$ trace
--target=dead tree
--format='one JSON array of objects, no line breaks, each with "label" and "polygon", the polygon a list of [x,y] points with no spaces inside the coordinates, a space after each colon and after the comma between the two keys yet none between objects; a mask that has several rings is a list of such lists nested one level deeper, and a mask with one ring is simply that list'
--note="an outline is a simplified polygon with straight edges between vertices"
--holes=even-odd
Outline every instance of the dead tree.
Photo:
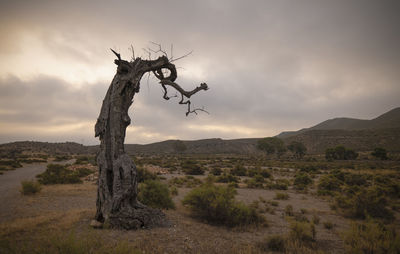
[{"label": "dead tree", "polygon": [[164,91],[164,99],[168,100],[167,86],[174,88],[181,97],[179,103],[187,105],[186,115],[204,109],[191,109],[190,97],[199,91],[208,89],[207,84],[203,83],[191,91],[186,91],[175,82],[177,75],[176,66],[172,63],[175,59],[169,59],[163,50],[163,55],[153,60],[144,60],[139,57],[133,57],[130,62],[123,60],[119,54],[112,50],[118,58],[114,61],[117,66],[117,71],[105,96],[95,128],[95,137],[99,137],[101,142],[97,160],[99,171],[97,199],[96,205],[97,209],[95,218],[98,223],[107,222],[112,228],[135,229],[143,227],[147,228],[165,225],[167,220],[161,210],[153,209],[142,204],[137,200],[138,188],[137,172],[134,162],[124,151],[124,141],[127,127],[131,121],[127,111],[133,102],[134,95],[139,92],[140,82],[145,73],[154,73]]}]

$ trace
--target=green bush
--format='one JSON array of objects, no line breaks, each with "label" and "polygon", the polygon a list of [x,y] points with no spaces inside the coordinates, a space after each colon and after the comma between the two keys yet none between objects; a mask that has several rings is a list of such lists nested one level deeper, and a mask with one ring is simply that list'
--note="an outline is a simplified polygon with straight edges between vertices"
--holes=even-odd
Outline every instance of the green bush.
[{"label": "green bush", "polygon": [[82,183],[79,172],[73,171],[66,168],[68,167],[64,165],[54,164],[49,164],[45,172],[36,176],[38,179],[39,183],[47,185],[48,184],[65,184]]},{"label": "green bush", "polygon": [[348,149],[343,146],[338,146],[334,148],[328,148],[325,153],[325,158],[330,161],[335,160],[353,160],[357,158],[358,157],[358,153],[351,149]]},{"label": "green bush", "polygon": [[139,189],[138,200],[144,204],[154,208],[167,209],[175,209],[175,205],[172,200],[169,189],[167,185],[155,180],[147,180],[139,185]]},{"label": "green bush", "polygon": [[297,240],[301,242],[306,242],[304,243],[315,241],[316,239],[316,231],[315,227],[313,223],[296,221],[291,221],[290,225],[290,229],[289,236],[292,240]]},{"label": "green bush", "polygon": [[279,200],[287,200],[289,199],[289,195],[286,193],[281,193],[277,192],[274,199]]},{"label": "green bush", "polygon": [[313,181],[308,174],[304,173],[300,173],[296,175],[294,181],[294,185],[295,189],[299,190],[303,190],[307,188]]},{"label": "green bush", "polygon": [[190,175],[203,175],[204,173],[204,169],[198,165],[195,161],[190,160],[186,160],[181,166],[184,173]]},{"label": "green bush", "polygon": [[286,240],[284,236],[278,235],[272,235],[270,236],[264,240],[264,242],[258,244],[258,246],[261,250],[265,252],[269,251],[284,252],[285,250]]},{"label": "green bush", "polygon": [[331,192],[335,191],[339,191],[341,190],[342,182],[332,175],[325,175],[320,178],[318,186],[318,194],[323,195],[328,194],[332,195],[333,193]]},{"label": "green bush", "polygon": [[220,167],[215,167],[211,169],[211,174],[217,176],[221,175],[223,171],[222,170]]},{"label": "green bush", "polygon": [[246,179],[247,187],[248,188],[263,188],[263,183],[265,182],[264,177],[259,174],[257,174],[250,179]]},{"label": "green bush", "polygon": [[251,224],[253,225],[257,225],[265,223],[265,218],[261,215],[253,208],[245,205],[245,204],[235,201],[234,196],[236,195],[236,191],[234,188],[221,186],[217,186],[210,184],[206,184],[194,189],[186,195],[181,204],[187,205],[191,210],[193,214],[202,219],[204,219],[211,223],[220,224],[228,226],[242,226]]},{"label": "green bush", "polygon": [[13,160],[0,160],[0,166],[3,166],[8,167],[12,169],[18,168],[22,167],[22,165],[19,161]]},{"label": "green bush", "polygon": [[54,160],[54,161],[58,162],[62,161],[66,161],[72,159],[72,157],[68,155],[57,155]]},{"label": "green bush", "polygon": [[386,149],[378,147],[379,148],[375,148],[373,152],[372,151],[371,155],[381,160],[386,160],[388,159],[387,154],[387,153]]},{"label": "green bush", "polygon": [[142,167],[137,167],[137,176],[139,184],[141,182],[143,182],[149,180],[155,180],[157,179],[157,175],[147,170]]},{"label": "green bush", "polygon": [[247,171],[245,167],[243,165],[239,164],[237,164],[231,171],[230,169],[230,173],[233,175],[238,176],[245,176],[247,175]]},{"label": "green bush", "polygon": [[29,195],[34,194],[40,191],[41,189],[41,184],[36,181],[22,181],[21,184],[22,185],[21,192],[24,195]]},{"label": "green bush", "polygon": [[343,236],[346,249],[347,253],[367,253],[382,254],[391,253],[393,254],[400,253],[400,235],[392,228],[385,227],[384,225],[377,223],[373,221],[368,221],[364,223],[353,223],[351,228],[345,232]]},{"label": "green bush", "polygon": [[289,180],[285,179],[277,179],[273,182],[275,183],[270,183],[266,186],[270,189],[283,190],[287,190],[290,183]]},{"label": "green bush", "polygon": [[294,214],[293,206],[289,204],[289,206],[288,204],[285,208],[285,215],[289,216],[293,216]]},{"label": "green bush", "polygon": [[388,202],[383,192],[382,194],[376,186],[372,186],[367,188],[361,188],[356,191],[348,191],[344,193],[337,195],[335,199],[337,206],[339,207],[349,216],[362,219],[365,219],[369,216],[373,218],[381,218],[385,220],[390,221],[394,219],[393,213],[387,208]]},{"label": "green bush", "polygon": [[334,226],[334,224],[332,222],[328,221],[327,221],[323,223],[323,225],[325,229],[329,229],[329,230],[333,228]]},{"label": "green bush", "polygon": [[216,182],[223,183],[228,183],[232,182],[237,183],[240,181],[238,177],[236,176],[234,176],[230,174],[223,173],[223,174],[217,177]]}]

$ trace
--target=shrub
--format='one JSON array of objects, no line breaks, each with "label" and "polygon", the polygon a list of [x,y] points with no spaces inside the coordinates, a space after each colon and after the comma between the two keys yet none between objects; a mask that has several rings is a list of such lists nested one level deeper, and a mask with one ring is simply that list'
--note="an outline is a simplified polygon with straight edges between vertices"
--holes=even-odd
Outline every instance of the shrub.
[{"label": "shrub", "polygon": [[77,173],[73,171],[68,169],[65,165],[53,164],[49,164],[45,172],[36,176],[38,179],[39,183],[44,184],[65,184],[82,183],[79,176],[79,172]]},{"label": "shrub", "polygon": [[211,174],[217,176],[221,175],[223,171],[222,170],[222,169],[218,167],[215,167],[211,169]]},{"label": "shrub", "polygon": [[40,191],[41,189],[41,184],[36,181],[22,181],[21,184],[22,185],[21,192],[24,195],[29,195],[34,194]]},{"label": "shrub", "polygon": [[294,185],[295,189],[299,190],[303,190],[307,188],[313,182],[311,178],[310,178],[308,174],[304,173],[300,173],[296,175],[294,181]]},{"label": "shrub", "polygon": [[265,239],[265,242],[259,244],[258,246],[259,246],[261,250],[266,252],[269,251],[284,252],[285,250],[286,240],[284,236],[278,235],[272,235]]},{"label": "shrub", "polygon": [[352,217],[363,219],[367,218],[369,216],[373,218],[381,218],[387,220],[393,220],[393,214],[387,207],[388,203],[386,198],[383,193],[378,190],[380,189],[373,186],[366,188],[362,188],[357,191],[353,192],[349,192],[342,194],[338,194],[335,199],[337,206],[341,208],[348,215]]},{"label": "shrub", "polygon": [[320,219],[318,215],[314,214],[312,218],[312,222],[316,225],[318,225],[320,221]]},{"label": "shrub", "polygon": [[237,183],[240,181],[239,178],[230,174],[223,173],[223,174],[217,177],[216,182],[223,183],[228,183],[232,182]]},{"label": "shrub", "polygon": [[57,162],[70,160],[72,157],[67,155],[57,155],[54,160],[55,161]]},{"label": "shrub", "polygon": [[316,166],[312,165],[304,165],[306,166],[302,166],[300,169],[300,172],[312,173],[316,173],[318,172],[318,168]]},{"label": "shrub", "polygon": [[202,181],[199,179],[192,176],[187,176],[183,177],[175,177],[170,180],[169,183],[170,186],[182,187],[191,188],[198,186],[202,184]]},{"label": "shrub", "polygon": [[274,183],[271,183],[266,186],[270,189],[283,190],[287,190],[290,183],[287,179],[276,179]]},{"label": "shrub", "polygon": [[290,224],[290,228],[289,237],[293,240],[297,240],[301,242],[310,242],[315,241],[316,237],[316,232],[315,227],[313,223],[297,221],[292,221]]},{"label": "shrub", "polygon": [[367,177],[369,176],[359,174],[355,174],[349,173],[344,176],[344,182],[349,185],[351,186],[355,185],[359,186],[366,185],[367,183]]},{"label": "shrub", "polygon": [[375,148],[373,152],[372,151],[371,155],[381,160],[386,160],[388,159],[387,154],[387,153],[386,149],[378,147],[379,148]]},{"label": "shrub", "polygon": [[307,149],[303,143],[296,141],[292,141],[287,148],[293,153],[294,153],[295,156],[300,159],[304,156],[307,150]]},{"label": "shrub", "polygon": [[348,149],[343,146],[338,146],[334,148],[328,148],[325,153],[325,158],[330,161],[333,160],[353,160],[357,158],[358,157],[358,153],[351,149]]},{"label": "shrub", "polygon": [[18,168],[22,167],[22,165],[19,161],[13,160],[0,160],[0,166],[3,166],[8,167],[12,169]]},{"label": "shrub", "polygon": [[285,214],[288,216],[292,216],[294,215],[293,206],[289,204],[289,206],[288,204],[285,208]]},{"label": "shrub", "polygon": [[186,195],[181,204],[187,205],[196,216],[206,220],[211,223],[220,224],[228,226],[237,226],[253,224],[253,225],[257,225],[265,223],[265,218],[256,211],[257,210],[234,200],[234,196],[236,195],[236,190],[230,187],[218,186],[207,184],[194,189]]},{"label": "shrub", "polygon": [[327,221],[323,223],[324,228],[329,229],[329,230],[333,228],[334,226],[334,224],[332,222],[328,221]]},{"label": "shrub", "polygon": [[144,204],[154,208],[167,209],[175,209],[175,205],[171,199],[170,192],[167,185],[155,180],[147,180],[139,185],[139,189],[138,200]]},{"label": "shrub", "polygon": [[287,200],[289,199],[289,195],[286,193],[281,193],[277,192],[274,199],[277,200]]},{"label": "shrub", "polygon": [[369,221],[365,223],[353,223],[351,228],[345,232],[343,236],[346,249],[348,253],[394,253],[400,253],[400,237],[398,233],[393,229],[388,228],[384,226],[373,221]]},{"label": "shrub", "polygon": [[318,186],[318,194],[332,194],[332,191],[339,191],[341,188],[342,182],[332,175],[325,175],[320,178]]},{"label": "shrub", "polygon": [[157,179],[157,175],[156,174],[151,172],[146,169],[145,169],[142,167],[137,167],[137,174],[138,182],[143,182],[149,180],[155,180]]},{"label": "shrub", "polygon": [[191,160],[186,160],[182,165],[182,170],[183,170],[185,174],[192,175],[203,175],[204,173],[204,169],[199,166],[196,162]]},{"label": "shrub", "polygon": [[244,166],[240,164],[236,164],[236,166],[231,170],[230,171],[231,174],[237,176],[245,176],[247,175],[247,171],[245,167]]}]

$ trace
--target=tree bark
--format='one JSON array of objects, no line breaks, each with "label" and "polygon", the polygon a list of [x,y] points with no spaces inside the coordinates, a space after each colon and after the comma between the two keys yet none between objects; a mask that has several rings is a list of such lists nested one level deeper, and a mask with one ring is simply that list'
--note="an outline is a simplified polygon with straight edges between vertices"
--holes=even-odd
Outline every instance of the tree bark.
[{"label": "tree bark", "polygon": [[[99,169],[97,200],[96,205],[97,209],[95,219],[100,222],[108,222],[111,227],[115,228],[132,229],[136,229],[144,227],[148,228],[159,226],[168,225],[167,220],[163,212],[158,209],[153,209],[142,204],[137,200],[138,188],[137,174],[136,167],[133,161],[124,151],[124,141],[127,127],[131,121],[127,111],[133,102],[134,95],[139,92],[141,78],[147,72],[152,71],[160,81],[166,93],[166,88],[163,82],[171,82],[173,87],[178,84],[174,83],[177,76],[176,69],[166,56],[162,56],[155,60],[144,60],[137,58],[130,62],[121,59],[119,54],[113,51],[119,59],[114,60],[118,67],[117,71],[105,96],[97,122],[95,126],[95,136],[101,140],[100,150],[97,156],[97,162]],[[168,69],[170,73],[168,77],[164,77],[162,69]],[[207,85],[202,84],[202,90],[207,90]],[[169,99],[165,93],[164,98]],[[190,111],[190,100],[189,105],[188,111]],[[183,94],[181,102],[183,102]]]}]

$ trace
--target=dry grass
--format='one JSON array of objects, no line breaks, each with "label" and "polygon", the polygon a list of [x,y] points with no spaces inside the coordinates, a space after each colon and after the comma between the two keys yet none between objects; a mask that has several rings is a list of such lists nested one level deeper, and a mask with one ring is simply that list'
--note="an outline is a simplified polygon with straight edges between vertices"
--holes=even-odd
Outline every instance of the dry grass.
[{"label": "dry grass", "polygon": [[[41,192],[33,196],[20,196],[20,209],[15,214],[15,220],[0,224],[0,242],[19,243],[31,243],[36,242],[35,248],[40,249],[38,245],[62,246],[66,244],[78,249],[88,250],[84,243],[75,245],[71,242],[81,239],[91,244],[102,246],[106,250],[120,249],[120,253],[130,253],[125,250],[150,253],[265,253],[257,244],[270,235],[290,236],[290,225],[285,218],[285,208],[290,204],[293,208],[293,215],[301,214],[315,224],[316,239],[307,245],[297,240],[287,241],[285,248],[286,253],[341,253],[345,252],[344,243],[340,235],[349,228],[350,220],[343,217],[330,209],[330,201],[313,194],[317,189],[312,189],[307,194],[299,193],[293,189],[291,184],[288,190],[281,191],[291,197],[287,200],[280,200],[277,206],[267,203],[275,198],[277,190],[239,188],[236,198],[248,205],[255,201],[259,202],[258,208],[270,223],[268,228],[245,227],[232,229],[222,226],[213,226],[192,218],[190,212],[181,205],[181,200],[192,188],[177,187],[178,194],[172,198],[177,206],[176,210],[164,211],[174,226],[166,228],[158,228],[150,230],[122,231],[105,229],[101,230],[91,230],[88,225],[95,213],[96,185],[88,182],[83,184],[73,184],[44,186]],[[285,179],[292,180],[296,172],[273,169],[273,177],[277,178],[285,174]],[[55,237],[67,239],[64,243],[50,237],[49,232],[54,232]],[[331,222],[335,227],[328,229],[323,222]],[[377,171],[365,169],[362,173],[373,174]],[[385,170],[378,173],[391,174],[393,170]],[[167,174],[166,180],[178,175]],[[313,180],[317,183],[320,175]],[[196,180],[205,178],[196,176]],[[97,253],[101,251],[96,249],[93,253]]]}]

